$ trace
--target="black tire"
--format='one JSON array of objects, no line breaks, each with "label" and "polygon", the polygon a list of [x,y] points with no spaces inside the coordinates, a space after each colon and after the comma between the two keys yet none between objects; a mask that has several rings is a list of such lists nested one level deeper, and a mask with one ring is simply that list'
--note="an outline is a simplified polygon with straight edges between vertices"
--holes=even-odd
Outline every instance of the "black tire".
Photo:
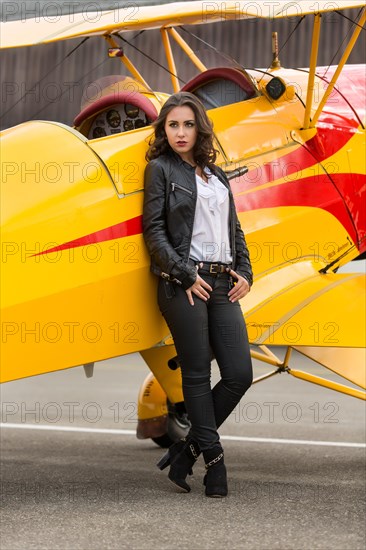
[{"label": "black tire", "polygon": [[168,415],[167,428],[167,432],[161,436],[152,439],[156,444],[163,448],[167,448],[175,442],[182,438],[187,436],[191,425],[188,418],[185,407],[183,402],[172,404],[167,400]]},{"label": "black tire", "polygon": [[167,433],[159,437],[153,438],[152,439],[156,444],[162,448],[166,448],[170,447],[173,443],[173,442]]}]

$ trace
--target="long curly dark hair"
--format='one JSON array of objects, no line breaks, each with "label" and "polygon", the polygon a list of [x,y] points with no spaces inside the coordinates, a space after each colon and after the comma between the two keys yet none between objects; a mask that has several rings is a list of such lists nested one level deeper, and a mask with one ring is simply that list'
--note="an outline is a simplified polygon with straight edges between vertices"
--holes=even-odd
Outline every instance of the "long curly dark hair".
[{"label": "long curly dark hair", "polygon": [[165,131],[165,124],[167,116],[172,109],[179,106],[188,106],[194,111],[197,128],[197,139],[193,151],[194,161],[202,170],[213,165],[216,159],[218,151],[214,148],[213,141],[213,129],[211,121],[208,118],[204,106],[198,98],[189,92],[179,92],[169,97],[163,106],[158,117],[152,125],[154,129],[154,134],[151,139],[149,145],[150,146],[146,154],[146,160],[150,161],[164,154],[172,151],[167,139]]}]

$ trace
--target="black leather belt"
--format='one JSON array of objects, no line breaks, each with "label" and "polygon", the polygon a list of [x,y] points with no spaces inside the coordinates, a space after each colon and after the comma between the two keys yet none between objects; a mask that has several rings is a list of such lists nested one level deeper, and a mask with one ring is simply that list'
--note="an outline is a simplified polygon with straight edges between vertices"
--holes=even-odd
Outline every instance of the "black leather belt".
[{"label": "black leather belt", "polygon": [[218,262],[214,263],[204,262],[199,262],[198,264],[199,266],[199,263],[203,263],[203,267],[199,267],[199,271],[203,271],[207,272],[211,274],[228,273],[228,268],[232,269],[231,268],[231,264],[224,263]]}]

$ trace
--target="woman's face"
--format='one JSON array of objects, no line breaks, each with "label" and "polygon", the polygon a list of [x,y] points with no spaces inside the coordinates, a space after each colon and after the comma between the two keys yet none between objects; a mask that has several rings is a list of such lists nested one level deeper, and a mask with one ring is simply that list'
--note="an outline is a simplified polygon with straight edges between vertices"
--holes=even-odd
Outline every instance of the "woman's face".
[{"label": "woman's face", "polygon": [[182,157],[183,160],[190,162],[194,161],[193,151],[197,138],[197,129],[194,111],[188,106],[176,106],[167,115],[164,128],[166,133],[168,142],[171,148]]}]

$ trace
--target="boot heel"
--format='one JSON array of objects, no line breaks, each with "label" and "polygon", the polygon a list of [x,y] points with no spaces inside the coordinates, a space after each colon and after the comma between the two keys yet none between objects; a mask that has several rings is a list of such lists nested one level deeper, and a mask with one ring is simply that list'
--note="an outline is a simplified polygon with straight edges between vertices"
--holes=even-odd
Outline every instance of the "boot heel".
[{"label": "boot heel", "polygon": [[164,470],[170,463],[171,462],[170,455],[169,451],[167,451],[159,461],[158,460],[157,466],[160,470]]},{"label": "boot heel", "polygon": [[186,492],[190,492],[191,488],[186,481],[186,477],[193,474],[192,468],[200,453],[199,445],[191,437],[186,440],[183,440],[171,446],[168,450],[156,465],[162,470],[170,464],[170,468],[168,476],[169,480],[183,491]]},{"label": "boot heel", "polygon": [[161,458],[157,464],[157,467],[161,470],[165,469],[166,467],[170,465],[175,456],[183,449],[186,443],[184,439],[183,439],[171,445],[164,455]]}]

